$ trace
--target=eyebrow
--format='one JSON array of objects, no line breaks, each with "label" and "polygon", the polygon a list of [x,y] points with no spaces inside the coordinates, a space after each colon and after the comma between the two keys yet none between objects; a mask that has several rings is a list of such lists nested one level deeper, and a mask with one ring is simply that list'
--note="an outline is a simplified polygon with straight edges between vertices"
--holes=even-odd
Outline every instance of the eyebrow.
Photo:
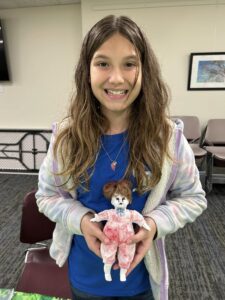
[{"label": "eyebrow", "polygon": [[[111,58],[105,55],[100,54],[92,58],[95,59],[109,59]],[[130,55],[125,57],[124,56],[123,60],[132,59],[138,60],[138,56],[136,55]]]}]

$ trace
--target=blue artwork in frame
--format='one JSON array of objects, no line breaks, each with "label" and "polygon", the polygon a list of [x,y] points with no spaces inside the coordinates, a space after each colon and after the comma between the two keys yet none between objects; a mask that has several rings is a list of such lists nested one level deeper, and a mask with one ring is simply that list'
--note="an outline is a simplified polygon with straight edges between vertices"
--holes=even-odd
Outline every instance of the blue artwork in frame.
[{"label": "blue artwork in frame", "polygon": [[188,83],[188,90],[221,90],[225,89],[225,53],[221,52],[216,52],[212,53],[191,53],[190,60],[189,70]]}]

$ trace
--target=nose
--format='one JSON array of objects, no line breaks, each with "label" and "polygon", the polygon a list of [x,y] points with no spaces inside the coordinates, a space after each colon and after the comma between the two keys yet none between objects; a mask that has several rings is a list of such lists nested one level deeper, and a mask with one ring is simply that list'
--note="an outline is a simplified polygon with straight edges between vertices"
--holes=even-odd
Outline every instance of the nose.
[{"label": "nose", "polygon": [[113,68],[111,72],[110,73],[109,79],[109,83],[116,84],[124,83],[124,80],[123,73],[120,68]]}]

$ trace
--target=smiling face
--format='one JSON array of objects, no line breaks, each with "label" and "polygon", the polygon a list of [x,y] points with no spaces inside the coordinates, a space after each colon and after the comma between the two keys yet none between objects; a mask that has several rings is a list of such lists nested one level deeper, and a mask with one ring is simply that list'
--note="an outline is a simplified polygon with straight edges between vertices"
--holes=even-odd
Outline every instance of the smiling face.
[{"label": "smiling face", "polygon": [[112,205],[116,208],[121,208],[125,209],[129,203],[129,201],[124,195],[118,194],[115,193],[112,197],[111,202]]},{"label": "smiling face", "polygon": [[93,55],[90,67],[90,77],[92,92],[100,103],[103,114],[110,120],[112,118],[116,116],[121,116],[127,118],[131,105],[140,93],[142,80],[141,63],[138,55],[135,50],[134,46],[124,37],[120,34],[116,33],[102,44]]}]

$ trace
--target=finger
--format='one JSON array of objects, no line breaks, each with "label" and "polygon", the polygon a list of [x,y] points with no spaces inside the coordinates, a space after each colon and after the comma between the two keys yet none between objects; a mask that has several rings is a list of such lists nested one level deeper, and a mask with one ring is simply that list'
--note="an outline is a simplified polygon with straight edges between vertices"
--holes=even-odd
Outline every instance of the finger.
[{"label": "finger", "polygon": [[118,270],[120,268],[118,264],[114,264],[116,265],[113,265],[113,270]]},{"label": "finger", "polygon": [[[103,243],[108,244],[110,243],[110,241],[107,236],[103,233],[102,228],[98,226],[93,226],[92,230],[91,235]],[[97,223],[92,223],[95,224]]]},{"label": "finger", "polygon": [[143,258],[143,255],[139,254],[140,253],[137,253],[134,258],[126,274],[128,276],[136,266],[140,263]]},{"label": "finger", "polygon": [[139,230],[139,232],[137,233],[129,239],[127,243],[130,244],[134,243],[138,243],[142,241],[142,240],[146,238],[146,234],[144,230]]},{"label": "finger", "polygon": [[117,262],[113,265],[113,269],[116,270],[120,268],[118,262]]},{"label": "finger", "polygon": [[110,241],[106,235],[100,230],[97,230],[96,233],[96,235],[95,235],[97,239],[103,243],[108,244],[110,243]]},{"label": "finger", "polygon": [[90,241],[89,246],[88,244],[89,249],[93,252],[98,256],[101,258],[102,257],[101,254],[100,247],[100,243],[97,239],[96,241]]},{"label": "finger", "polygon": [[147,241],[137,244],[136,251],[135,255],[129,269],[128,270],[127,274],[128,274],[142,261],[146,254],[150,246],[149,245]]}]

